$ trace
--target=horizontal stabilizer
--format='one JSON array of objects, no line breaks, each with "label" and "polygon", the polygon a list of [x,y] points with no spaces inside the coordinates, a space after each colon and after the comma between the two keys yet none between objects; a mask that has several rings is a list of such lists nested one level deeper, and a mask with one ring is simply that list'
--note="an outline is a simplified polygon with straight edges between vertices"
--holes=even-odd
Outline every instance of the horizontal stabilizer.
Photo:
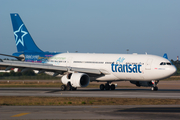
[{"label": "horizontal stabilizer", "polygon": [[3,54],[0,53],[0,55],[5,56],[17,58],[19,60],[25,59],[23,58],[25,57],[15,56],[11,55]]}]

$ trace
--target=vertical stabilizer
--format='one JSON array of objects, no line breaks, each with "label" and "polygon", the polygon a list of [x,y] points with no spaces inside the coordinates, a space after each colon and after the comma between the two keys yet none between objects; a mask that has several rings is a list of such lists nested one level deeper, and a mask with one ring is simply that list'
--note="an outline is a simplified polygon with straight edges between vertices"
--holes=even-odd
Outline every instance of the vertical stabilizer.
[{"label": "vertical stabilizer", "polygon": [[17,50],[19,52],[30,51],[39,52],[43,52],[43,51],[39,49],[33,40],[27,29],[24,24],[20,17],[17,13],[12,13],[11,15],[10,13],[13,28],[15,39]]},{"label": "vertical stabilizer", "polygon": [[163,58],[169,59],[168,58],[167,53],[164,53]]}]

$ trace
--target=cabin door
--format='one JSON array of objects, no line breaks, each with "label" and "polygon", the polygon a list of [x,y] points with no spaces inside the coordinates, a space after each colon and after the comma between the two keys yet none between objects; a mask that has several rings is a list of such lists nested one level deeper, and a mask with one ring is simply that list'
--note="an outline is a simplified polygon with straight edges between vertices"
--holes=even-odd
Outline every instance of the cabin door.
[{"label": "cabin door", "polygon": [[73,57],[68,57],[68,60],[67,58],[66,64],[67,68],[71,68],[72,58]]},{"label": "cabin door", "polygon": [[151,70],[151,66],[153,59],[148,59],[146,63],[145,70]]}]

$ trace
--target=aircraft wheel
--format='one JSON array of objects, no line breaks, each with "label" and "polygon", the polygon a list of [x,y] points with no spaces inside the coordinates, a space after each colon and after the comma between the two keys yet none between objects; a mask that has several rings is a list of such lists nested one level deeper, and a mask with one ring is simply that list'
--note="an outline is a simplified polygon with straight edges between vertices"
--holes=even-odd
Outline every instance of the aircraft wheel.
[{"label": "aircraft wheel", "polygon": [[115,85],[113,84],[109,87],[111,87],[111,90],[115,90]]},{"label": "aircraft wheel", "polygon": [[154,87],[151,87],[151,90],[154,91]]},{"label": "aircraft wheel", "polygon": [[100,90],[104,90],[105,87],[104,84],[101,84],[100,86]]},{"label": "aircraft wheel", "polygon": [[153,91],[157,91],[158,89],[158,87],[151,87],[152,92]]},{"label": "aircraft wheel", "polygon": [[158,89],[158,87],[154,87],[154,91],[157,91]]},{"label": "aircraft wheel", "polygon": [[61,88],[62,91],[65,91],[66,90],[66,86],[64,85],[62,85]]},{"label": "aircraft wheel", "polygon": [[106,90],[110,90],[110,85],[109,84],[105,84],[105,88]]}]

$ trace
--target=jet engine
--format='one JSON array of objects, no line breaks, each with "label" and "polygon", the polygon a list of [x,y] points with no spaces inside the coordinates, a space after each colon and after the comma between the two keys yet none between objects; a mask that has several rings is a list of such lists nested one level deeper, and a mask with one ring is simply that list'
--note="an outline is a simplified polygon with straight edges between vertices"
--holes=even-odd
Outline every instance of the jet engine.
[{"label": "jet engine", "polygon": [[61,78],[61,82],[66,85],[69,83],[67,82],[70,82],[73,88],[74,87],[85,87],[89,85],[90,79],[88,75],[84,73],[70,73],[66,75],[65,75]]},{"label": "jet engine", "polygon": [[22,59],[18,59],[18,60],[23,61],[25,61],[25,56],[26,55],[22,54],[18,56],[23,58]]}]

